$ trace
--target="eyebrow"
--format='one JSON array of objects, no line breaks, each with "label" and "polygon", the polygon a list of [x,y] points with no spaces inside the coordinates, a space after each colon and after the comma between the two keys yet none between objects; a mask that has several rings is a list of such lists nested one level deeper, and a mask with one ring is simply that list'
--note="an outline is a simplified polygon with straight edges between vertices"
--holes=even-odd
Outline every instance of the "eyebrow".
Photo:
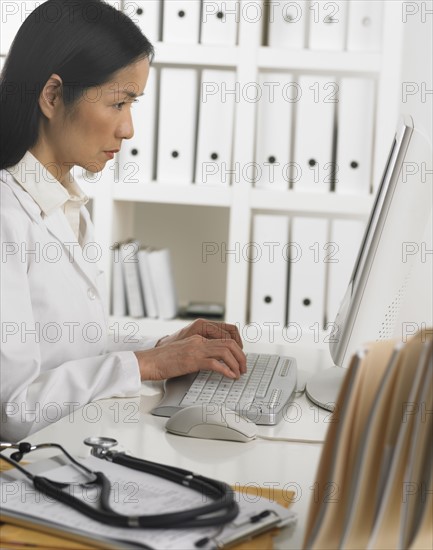
[{"label": "eyebrow", "polygon": [[129,96],[130,98],[135,99],[135,98],[144,96],[144,93],[138,95],[133,92],[127,91],[123,91],[120,93],[123,93]]}]

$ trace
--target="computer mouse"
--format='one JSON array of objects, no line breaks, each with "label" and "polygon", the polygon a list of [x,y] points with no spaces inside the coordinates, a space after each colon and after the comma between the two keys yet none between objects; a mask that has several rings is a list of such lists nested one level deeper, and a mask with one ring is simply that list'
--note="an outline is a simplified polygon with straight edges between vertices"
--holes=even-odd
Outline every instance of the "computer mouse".
[{"label": "computer mouse", "polygon": [[241,416],[235,411],[214,403],[203,403],[184,408],[176,412],[166,423],[166,430],[171,433],[184,436],[208,439],[227,440],[231,441],[246,442],[252,441],[256,436],[257,431],[256,426],[253,422]]}]

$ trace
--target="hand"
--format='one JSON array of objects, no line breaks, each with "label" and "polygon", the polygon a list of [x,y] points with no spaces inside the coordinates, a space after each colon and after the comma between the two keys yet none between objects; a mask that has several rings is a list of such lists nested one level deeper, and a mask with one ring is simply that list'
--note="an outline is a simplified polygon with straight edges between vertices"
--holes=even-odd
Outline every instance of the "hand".
[{"label": "hand", "polygon": [[207,339],[218,339],[223,340],[228,339],[232,339],[243,349],[243,344],[238,330],[236,326],[231,324],[211,321],[204,319],[198,319],[186,327],[171,335],[161,338],[156,345],[156,347],[164,346],[189,337],[195,335],[202,336]]},{"label": "hand", "polygon": [[230,338],[218,339],[208,339],[196,334],[149,350],[135,352],[139,364],[141,380],[161,380],[203,370],[212,370],[232,379],[239,378],[241,374],[246,372],[246,357],[242,350],[235,340]]}]

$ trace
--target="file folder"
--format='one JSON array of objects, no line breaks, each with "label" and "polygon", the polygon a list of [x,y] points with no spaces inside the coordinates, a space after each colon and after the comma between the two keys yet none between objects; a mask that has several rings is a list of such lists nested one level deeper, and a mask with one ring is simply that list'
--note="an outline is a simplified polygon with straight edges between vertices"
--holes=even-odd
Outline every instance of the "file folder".
[{"label": "file folder", "polygon": [[257,168],[255,187],[259,188],[280,189],[288,189],[290,178],[290,165],[292,122],[293,102],[291,102],[291,85],[293,84],[292,75],[284,73],[260,73],[259,80],[262,96],[258,104],[258,114],[256,148],[255,160]]},{"label": "file folder", "polygon": [[161,10],[162,2],[159,0],[136,0],[134,1],[125,1],[123,7],[123,11],[139,26],[143,33],[148,39],[152,43],[156,42],[160,40]]},{"label": "file folder", "polygon": [[338,121],[337,134],[337,161],[335,183],[335,189],[337,193],[358,194],[369,194],[371,185],[375,102],[375,90],[374,81],[370,79],[346,77],[341,79],[339,86]]},{"label": "file folder", "polygon": [[35,0],[19,0],[21,1],[9,2],[4,2],[1,11],[2,18],[1,22],[0,43],[0,54],[6,56],[20,27],[29,14],[43,2]]},{"label": "file folder", "polygon": [[348,24],[347,50],[352,51],[378,52],[381,50],[382,38],[383,14],[383,2],[366,0],[353,0],[349,3]]},{"label": "file folder", "polygon": [[233,136],[235,99],[235,94],[226,92],[235,90],[235,71],[203,70],[201,84],[201,93],[199,107],[199,115],[196,170],[195,175],[195,183],[208,185],[210,184],[230,185],[231,181]]},{"label": "file folder", "polygon": [[347,0],[336,1],[331,2],[321,1],[315,1],[311,3],[310,9],[309,46],[311,50],[334,51],[342,51],[345,47],[347,20]]},{"label": "file folder", "polygon": [[201,30],[201,43],[208,45],[218,45],[235,46],[237,42],[237,38],[239,15],[239,4],[238,0],[203,0],[202,5]]},{"label": "file folder", "polygon": [[334,322],[352,273],[363,236],[365,228],[365,223],[357,220],[351,220],[335,219],[330,222],[331,227],[329,243],[327,250],[328,254],[327,260],[328,270],[327,314],[327,322],[332,323]]},{"label": "file folder", "polygon": [[250,322],[259,323],[273,322],[278,323],[281,329],[285,324],[286,314],[288,266],[287,246],[289,235],[289,217],[279,215],[262,215],[256,214],[253,219],[253,226],[252,241],[250,246],[249,255],[251,272]]},{"label": "file folder", "polygon": [[126,288],[120,248],[121,244],[117,243],[112,248],[113,252],[112,277],[111,300],[111,312],[114,317],[123,317],[127,315]]},{"label": "file folder", "polygon": [[138,101],[132,105],[131,109],[134,128],[134,137],[125,141],[119,154],[119,174],[120,182],[125,183],[152,182],[155,178],[156,133],[157,111],[157,83],[158,74],[155,68],[151,66],[147,83],[144,92],[144,96],[138,98]]},{"label": "file folder", "polygon": [[270,47],[276,48],[301,49],[305,47],[306,35],[306,28],[309,12],[309,3],[305,0],[296,0],[298,1],[269,2],[268,43]]},{"label": "file folder", "polygon": [[143,248],[138,251],[138,267],[145,308],[147,317],[152,318],[158,318],[158,312],[156,300],[156,294],[149,263],[149,256],[151,253],[151,249]]},{"label": "file folder", "polygon": [[122,263],[126,293],[128,314],[130,317],[139,318],[144,317],[145,313],[144,303],[142,293],[139,272],[138,255],[139,245],[139,241],[130,241],[121,245],[120,250],[120,258]]},{"label": "file folder", "polygon": [[164,3],[163,28],[163,42],[198,44],[199,40],[200,22],[200,8],[201,10],[200,0],[169,0]]},{"label": "file folder", "polygon": [[315,327],[322,330],[324,323],[325,286],[327,245],[327,235],[328,223],[326,219],[295,217],[292,221],[290,244],[290,282],[288,302],[288,321],[304,331],[313,331]]},{"label": "file folder", "polygon": [[299,77],[299,99],[296,103],[296,124],[294,150],[294,169],[292,174],[294,190],[325,192],[330,190],[333,177],[333,156],[334,122],[335,110],[338,99],[338,86],[333,77],[315,76],[304,76]]},{"label": "file folder", "polygon": [[198,72],[193,69],[181,69],[161,68],[160,87],[159,138],[158,143],[157,179],[162,182],[187,184],[192,182],[196,132],[196,123],[198,84]]}]

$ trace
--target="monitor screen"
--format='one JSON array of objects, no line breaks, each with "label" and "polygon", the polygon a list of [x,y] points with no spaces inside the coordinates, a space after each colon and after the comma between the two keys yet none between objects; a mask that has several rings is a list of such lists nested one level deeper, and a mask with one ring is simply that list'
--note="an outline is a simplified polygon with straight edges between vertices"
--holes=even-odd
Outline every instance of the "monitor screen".
[{"label": "monitor screen", "polygon": [[[364,343],[396,337],[403,338],[405,333],[404,320],[399,318],[413,267],[417,257],[412,251],[422,242],[432,208],[432,191],[431,176],[425,168],[431,156],[431,145],[426,137],[415,129],[411,116],[404,116],[399,123],[390,151],[349,284],[340,306],[335,322],[330,348],[332,359],[337,367],[347,367],[352,356]],[[332,411],[345,370],[340,368],[325,370],[307,384],[307,393],[314,402]]]}]

